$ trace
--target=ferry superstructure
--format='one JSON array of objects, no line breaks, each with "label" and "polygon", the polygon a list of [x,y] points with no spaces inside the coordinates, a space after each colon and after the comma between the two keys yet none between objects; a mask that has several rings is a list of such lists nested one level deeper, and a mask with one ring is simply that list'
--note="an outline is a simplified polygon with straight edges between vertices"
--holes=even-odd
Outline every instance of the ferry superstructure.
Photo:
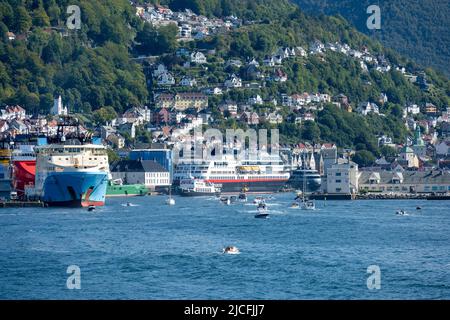
[{"label": "ferry superstructure", "polygon": [[218,160],[184,160],[177,164],[174,173],[174,185],[179,184],[181,180],[188,179],[199,179],[218,186],[223,193],[239,193],[245,188],[251,193],[277,192],[284,186],[289,179],[290,175],[289,171],[285,169],[284,162],[277,156],[268,156],[264,158],[239,160],[232,156],[228,156],[224,155],[222,159]]}]

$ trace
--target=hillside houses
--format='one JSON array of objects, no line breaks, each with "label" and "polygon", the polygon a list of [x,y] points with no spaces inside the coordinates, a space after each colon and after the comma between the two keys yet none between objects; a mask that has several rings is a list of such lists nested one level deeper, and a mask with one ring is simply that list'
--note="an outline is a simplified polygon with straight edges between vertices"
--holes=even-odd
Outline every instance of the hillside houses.
[{"label": "hillside houses", "polygon": [[180,84],[181,86],[192,87],[193,87],[197,86],[197,82],[195,78],[192,78],[188,76],[185,76],[181,79]]},{"label": "hillside houses", "polygon": [[199,64],[203,64],[207,63],[207,59],[205,55],[201,52],[193,52],[190,56],[190,61],[193,63]]},{"label": "hillside houses", "polygon": [[176,82],[174,76],[169,72],[164,72],[157,77],[157,84],[160,86],[171,86],[175,85]]},{"label": "hillside houses", "polygon": [[241,79],[237,76],[234,74],[233,74],[228,78],[227,78],[224,84],[225,87],[228,88],[241,88],[242,86],[242,79]]},{"label": "hillside houses", "polygon": [[1,114],[0,119],[5,120],[22,120],[26,118],[26,110],[20,106],[19,105],[16,105],[12,106],[7,106],[3,109],[0,110]]},{"label": "hillside houses", "polygon": [[298,110],[303,108],[316,109],[312,105],[322,104],[331,102],[331,96],[327,94],[315,93],[311,93],[305,92],[301,94],[294,94],[290,96],[282,93],[281,98],[282,105],[288,107],[293,111]]},{"label": "hillside houses", "polygon": [[208,107],[208,98],[205,94],[201,93],[193,92],[185,92],[187,93],[167,94],[158,94],[155,99],[155,105],[159,108],[173,108],[180,111],[184,111],[189,108],[193,108],[199,111]]},{"label": "hillside houses", "polygon": [[368,102],[364,102],[359,104],[356,110],[359,113],[365,116],[366,116],[371,113],[376,114],[380,114],[379,109],[379,107],[374,103]]},{"label": "hillside houses", "polygon": [[234,16],[226,17],[222,19],[218,18],[209,18],[199,15],[188,9],[181,11],[173,11],[165,6],[148,4],[143,5],[135,4],[136,14],[138,16],[145,21],[148,22],[157,27],[172,24],[177,25],[179,29],[178,35],[178,39],[182,41],[188,41],[194,39],[202,39],[211,34],[216,34],[237,28],[242,25],[242,20]]},{"label": "hillside houses", "polygon": [[240,120],[249,125],[257,125],[260,123],[260,119],[259,115],[255,112],[250,112],[244,111],[240,116]]}]

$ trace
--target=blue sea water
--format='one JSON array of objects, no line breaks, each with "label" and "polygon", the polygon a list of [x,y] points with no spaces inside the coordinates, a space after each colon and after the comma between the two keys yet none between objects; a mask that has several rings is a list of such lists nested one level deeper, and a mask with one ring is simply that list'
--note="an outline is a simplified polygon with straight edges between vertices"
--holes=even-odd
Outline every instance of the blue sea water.
[{"label": "blue sea water", "polygon": [[[317,211],[305,211],[289,208],[294,196],[290,194],[277,194],[269,203],[270,220],[254,219],[256,211],[251,201],[227,206],[212,198],[176,198],[176,206],[170,207],[164,204],[165,196],[130,198],[133,207],[124,206],[126,199],[108,199],[107,205],[90,213],[86,209],[36,208],[0,209],[0,299],[450,299],[450,201],[335,201],[317,202]],[[66,286],[68,265],[78,265],[81,271],[81,289],[69,290]],[[367,286],[367,268],[371,265],[378,265],[381,271],[381,289],[369,290]],[[223,255],[222,247],[235,244],[242,252],[238,255]],[[397,209],[406,209],[410,215],[401,217],[395,214]],[[415,211],[416,206],[421,206],[423,210]]]}]

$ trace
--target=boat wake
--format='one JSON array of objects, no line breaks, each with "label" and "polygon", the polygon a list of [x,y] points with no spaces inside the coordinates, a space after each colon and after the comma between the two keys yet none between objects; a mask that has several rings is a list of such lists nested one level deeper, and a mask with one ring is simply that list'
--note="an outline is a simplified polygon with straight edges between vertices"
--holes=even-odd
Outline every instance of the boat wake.
[{"label": "boat wake", "polygon": [[221,254],[234,255],[238,255],[241,253],[239,252],[219,252]]},{"label": "boat wake", "polygon": [[129,203],[123,203],[125,204],[121,204],[121,206],[126,207],[137,207],[140,205]]}]

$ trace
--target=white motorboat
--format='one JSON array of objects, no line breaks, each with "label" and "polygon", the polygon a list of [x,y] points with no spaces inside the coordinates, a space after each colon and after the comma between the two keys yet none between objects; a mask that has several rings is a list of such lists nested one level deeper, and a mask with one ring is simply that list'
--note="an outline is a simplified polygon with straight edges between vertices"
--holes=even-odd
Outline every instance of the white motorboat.
[{"label": "white motorboat", "polygon": [[264,202],[265,201],[263,197],[256,197],[253,201],[253,203],[259,205],[259,204]]},{"label": "white motorboat", "polygon": [[228,197],[224,196],[226,197],[221,197],[220,200],[222,203],[227,205],[231,205],[231,201],[230,197]]},{"label": "white motorboat", "polygon": [[171,188],[169,188],[169,198],[167,198],[165,202],[167,206],[168,205],[171,206],[175,205],[175,200],[173,197],[172,199]]},{"label": "white motorboat", "polygon": [[171,206],[175,205],[175,199],[171,197],[170,196],[167,200],[166,198],[166,204]]},{"label": "white motorboat", "polygon": [[297,203],[299,202],[293,202],[290,207],[292,208],[296,208],[295,209],[300,207],[301,206]]},{"label": "white motorboat", "polygon": [[314,200],[304,200],[302,203],[302,209],[305,210],[315,210],[315,204]]},{"label": "white motorboat", "polygon": [[224,248],[223,251],[224,254],[239,254],[240,252],[238,248],[234,246],[228,246]]},{"label": "white motorboat", "polygon": [[240,193],[238,197],[238,200],[241,202],[247,202],[247,197],[245,193]]}]

